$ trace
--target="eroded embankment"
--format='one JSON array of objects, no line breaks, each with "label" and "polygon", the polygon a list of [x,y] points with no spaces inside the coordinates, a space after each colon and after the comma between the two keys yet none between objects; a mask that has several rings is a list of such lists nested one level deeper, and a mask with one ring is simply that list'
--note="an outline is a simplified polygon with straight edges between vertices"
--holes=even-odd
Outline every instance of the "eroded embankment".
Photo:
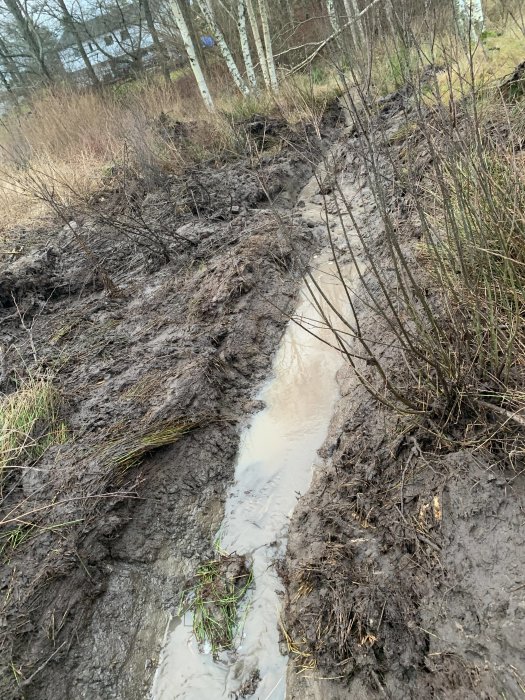
[{"label": "eroded embankment", "polygon": [[[185,581],[198,563],[211,554],[211,536],[221,522],[226,486],[231,479],[239,436],[238,421],[251,412],[253,391],[265,377],[286,320],[280,309],[291,309],[303,263],[320,243],[314,225],[292,221],[289,205],[311,173],[312,141],[283,127],[283,140],[274,137],[269,154],[217,168],[205,167],[179,178],[169,178],[151,192],[141,182],[130,191],[106,192],[91,212],[75,219],[75,225],[20,234],[28,252],[6,262],[0,277],[1,341],[6,348],[3,390],[12,390],[16,373],[46,371],[63,397],[62,413],[70,436],[63,446],[49,448],[33,468],[9,472],[2,507],[4,533],[31,525],[31,536],[2,552],[2,698],[145,698],[169,611],[176,607]],[[121,293],[109,298],[77,246],[79,230]],[[148,451],[167,445],[149,457]]]},{"label": "eroded embankment", "polygon": [[[291,525],[286,572],[288,601],[284,621],[296,667],[289,670],[289,700],[369,700],[375,698],[399,699],[430,697],[464,700],[524,697],[525,541],[522,518],[525,507],[525,483],[522,472],[506,468],[504,459],[480,446],[473,450],[454,448],[454,441],[435,441],[436,428],[403,417],[371,397],[348,366],[340,375],[342,396],[323,451],[327,463],[318,471],[308,494],[300,500]],[[332,191],[349,204],[378,266],[387,271],[393,266],[387,252],[382,221],[371,190],[363,135],[357,129],[338,157],[336,176],[341,189]],[[398,239],[415,275],[433,304],[440,300],[420,267],[420,232],[411,225],[403,193],[391,177],[387,207],[394,220]],[[362,285],[356,289],[355,302],[360,314],[362,337],[382,348],[378,355],[389,378],[403,374],[406,360],[382,320],[373,316]],[[375,124],[389,136],[406,122],[391,115]],[[361,268],[371,290],[380,291],[365,259]],[[370,366],[357,362],[363,377],[374,385],[376,378]],[[381,170],[389,177],[389,160],[385,158]],[[429,161],[428,153],[420,151],[421,164]],[[353,222],[346,222],[351,236]],[[399,99],[394,112],[404,105]]]}]

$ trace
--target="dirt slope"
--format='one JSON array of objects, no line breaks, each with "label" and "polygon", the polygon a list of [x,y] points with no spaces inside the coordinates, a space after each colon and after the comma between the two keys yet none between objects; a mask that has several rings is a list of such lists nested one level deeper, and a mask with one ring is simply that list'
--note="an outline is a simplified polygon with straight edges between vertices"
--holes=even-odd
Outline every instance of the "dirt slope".
[{"label": "dirt slope", "polygon": [[[326,468],[317,474],[309,493],[301,499],[292,520],[286,567],[288,595],[284,624],[289,636],[294,667],[289,672],[289,700],[354,700],[423,698],[462,699],[522,698],[525,691],[524,623],[525,611],[525,536],[523,525],[525,506],[525,480],[522,472],[511,469],[500,456],[479,448],[474,451],[437,444],[429,432],[376,401],[356,379],[349,367],[340,377],[342,397],[323,451]],[[341,188],[364,229],[377,263],[387,269],[390,262],[384,252],[382,225],[361,156],[362,137],[356,131],[352,140],[346,142],[344,158],[337,175]],[[360,304],[363,337],[384,343],[382,365],[391,376],[403,371],[404,361],[393,336]],[[416,251],[420,241],[416,231],[408,225],[394,187],[388,206],[396,220],[399,239],[421,284],[429,282],[421,276]],[[384,117],[387,134],[403,123],[394,116],[399,107]],[[360,370],[373,382],[371,369],[362,363]],[[357,291],[358,306],[367,296],[361,286]],[[437,297],[429,284],[428,297],[435,304]],[[374,279],[368,272],[368,281],[373,289]]]},{"label": "dirt slope", "polygon": [[[252,393],[265,376],[287,318],[279,310],[291,308],[303,263],[319,243],[315,230],[292,222],[288,206],[310,173],[311,144],[305,132],[273,124],[271,150],[256,161],[249,158],[221,166],[204,166],[178,178],[165,177],[160,183],[118,182],[86,211],[70,213],[73,224],[51,223],[38,232],[19,232],[24,254],[4,261],[0,276],[0,341],[6,349],[3,391],[13,389],[16,375],[39,371],[51,373],[63,399],[62,413],[70,434],[66,444],[50,448],[31,469],[10,472],[0,514],[4,534],[31,524],[30,536],[22,545],[4,549],[0,583],[2,604],[0,697],[50,698],[144,698],[170,609],[177,606],[185,578],[210,551],[210,536],[220,521],[226,484],[231,480],[241,420],[250,415]],[[78,233],[120,291],[109,297],[78,245]]]}]

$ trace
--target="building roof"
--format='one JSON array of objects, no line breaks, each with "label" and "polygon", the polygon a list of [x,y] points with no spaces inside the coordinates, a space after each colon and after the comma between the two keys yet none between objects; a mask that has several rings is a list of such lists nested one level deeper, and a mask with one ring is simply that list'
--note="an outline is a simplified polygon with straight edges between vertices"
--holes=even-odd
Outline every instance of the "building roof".
[{"label": "building roof", "polygon": [[[94,17],[88,18],[81,22],[75,22],[78,33],[83,43],[128,27],[139,24],[140,20],[140,9],[136,6],[131,4],[113,8],[106,13],[102,13]],[[58,42],[58,50],[75,46],[77,42],[71,28],[66,27],[63,32]]]}]

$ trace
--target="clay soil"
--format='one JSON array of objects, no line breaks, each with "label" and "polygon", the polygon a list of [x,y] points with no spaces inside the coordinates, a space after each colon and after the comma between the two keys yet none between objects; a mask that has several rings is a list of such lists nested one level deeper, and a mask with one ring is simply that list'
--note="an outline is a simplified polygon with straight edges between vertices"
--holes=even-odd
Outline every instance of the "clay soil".
[{"label": "clay soil", "polygon": [[[13,390],[16,375],[39,370],[51,373],[63,399],[62,412],[71,439],[48,450],[35,465],[8,475],[0,516],[3,533],[29,521],[34,528],[25,543],[2,552],[0,642],[2,670],[0,697],[34,700],[142,700],[147,697],[168,615],[198,564],[212,555],[211,538],[221,521],[226,487],[231,483],[240,428],[256,407],[252,398],[265,377],[295,298],[304,264],[323,243],[323,229],[305,225],[294,205],[319,156],[307,131],[274,124],[271,150],[254,161],[248,157],[221,165],[204,165],[181,176],[134,182],[116,171],[113,184],[85,212],[70,212],[74,225],[52,220],[38,230],[19,232],[23,253],[3,260],[0,275],[0,341],[6,349],[2,391]],[[522,698],[525,690],[525,555],[523,523],[525,480],[489,451],[438,447],[427,432],[372,398],[347,367],[340,373],[341,397],[322,453],[326,462],[297,506],[291,525],[287,559],[281,566],[288,593],[283,617],[291,658],[287,698],[325,700]],[[331,117],[324,126],[324,148],[336,143],[338,180],[359,211],[372,249],[382,256],[382,225],[358,150],[363,136]],[[78,245],[79,231],[119,291],[110,295]],[[385,336],[383,360],[394,374],[404,361]],[[363,327],[371,336],[379,331],[375,318],[364,316]],[[408,252],[418,241],[408,230],[402,242]],[[157,444],[165,433],[174,435],[173,444]]]},{"label": "clay soil", "polygon": [[[169,611],[177,607],[185,580],[211,552],[211,536],[220,523],[226,485],[231,482],[241,423],[253,412],[253,391],[266,377],[273,354],[294,303],[303,265],[320,243],[317,231],[292,219],[291,203],[312,172],[311,160],[319,144],[310,128],[256,120],[244,126],[248,141],[247,156],[221,165],[207,163],[177,176],[157,174],[156,180],[137,178],[116,169],[104,189],[89,205],[68,212],[63,220],[51,219],[38,229],[14,233],[20,253],[4,257],[0,274],[0,341],[4,349],[2,391],[13,391],[18,376],[50,375],[62,398],[61,417],[67,426],[68,441],[50,448],[29,468],[10,471],[4,482],[0,518],[4,543],[15,530],[28,535],[23,543],[2,548],[0,637],[1,665],[0,698],[50,698],[145,698]],[[325,138],[332,138],[334,118],[327,118]]]}]

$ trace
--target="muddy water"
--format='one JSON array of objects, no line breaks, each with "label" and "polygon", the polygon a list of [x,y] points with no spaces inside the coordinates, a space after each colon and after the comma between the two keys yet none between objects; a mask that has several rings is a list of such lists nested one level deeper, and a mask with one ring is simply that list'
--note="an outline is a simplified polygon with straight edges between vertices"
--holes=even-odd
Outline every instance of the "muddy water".
[{"label": "muddy water", "polygon": [[[343,361],[339,353],[306,330],[331,341],[330,331],[320,328],[320,315],[304,288],[293,320],[289,323],[275,358],[271,379],[257,397],[265,403],[265,408],[254,416],[242,435],[235,475],[235,482],[227,498],[223,523],[217,537],[223,550],[248,555],[253,562],[254,586],[250,593],[235,655],[216,661],[210,654],[200,652],[191,632],[191,619],[173,617],[169,624],[152,692],[152,700],[217,700],[235,697],[241,685],[258,672],[261,680],[251,697],[261,700],[283,700],[286,696],[286,675],[287,657],[281,653],[279,645],[279,621],[282,587],[275,566],[276,559],[284,554],[289,519],[299,496],[308,489],[317,460],[317,452],[325,438],[338,393],[336,374]],[[335,273],[335,266],[325,255],[312,260],[312,273],[332,304],[346,313],[346,295]]]}]

